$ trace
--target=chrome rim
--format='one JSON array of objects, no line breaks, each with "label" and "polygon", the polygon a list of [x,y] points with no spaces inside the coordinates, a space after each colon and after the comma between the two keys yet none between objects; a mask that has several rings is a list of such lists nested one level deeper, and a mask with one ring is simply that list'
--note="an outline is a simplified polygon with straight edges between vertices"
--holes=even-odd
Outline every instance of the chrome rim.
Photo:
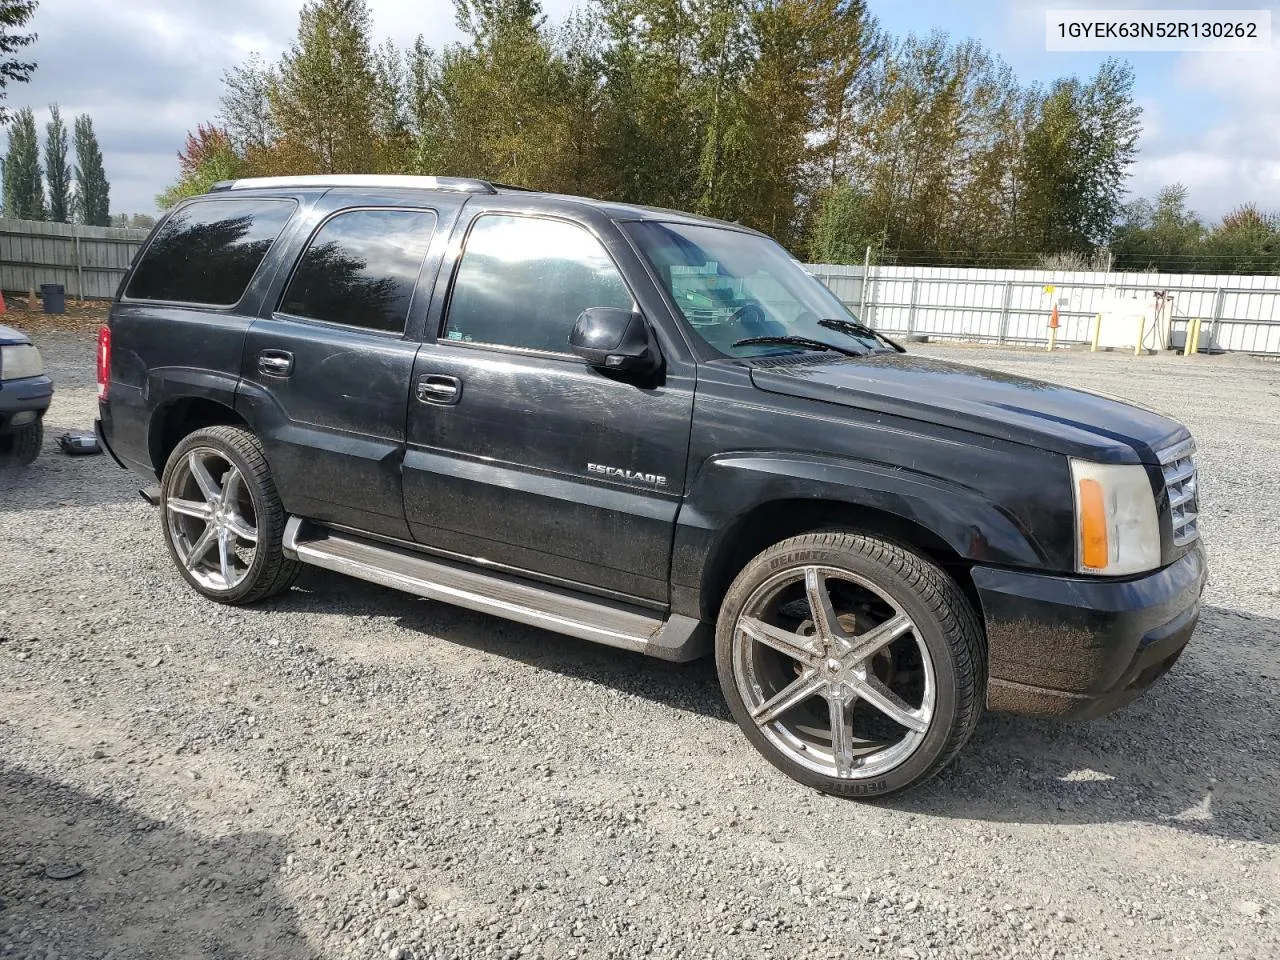
[{"label": "chrome rim", "polygon": [[192,449],[176,468],[165,497],[165,507],[168,533],[180,560],[196,581],[208,589],[222,591],[232,590],[245,580],[256,554],[257,540],[256,511],[241,472],[224,454],[213,448]]},{"label": "chrome rim", "polygon": [[845,570],[824,566],[804,566],[780,572],[762,584],[749,597],[735,626],[733,665],[735,684],[752,720],[767,739],[789,759],[814,772],[834,778],[858,780],[882,775],[904,763],[923,742],[934,716],[936,687],[934,663],[919,630],[898,603],[871,581]]}]

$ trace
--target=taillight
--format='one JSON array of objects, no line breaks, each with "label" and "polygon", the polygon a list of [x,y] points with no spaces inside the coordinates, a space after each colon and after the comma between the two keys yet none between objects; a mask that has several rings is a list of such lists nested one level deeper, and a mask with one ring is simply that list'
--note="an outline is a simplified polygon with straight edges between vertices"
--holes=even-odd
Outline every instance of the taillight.
[{"label": "taillight", "polygon": [[109,392],[111,347],[111,332],[108,326],[102,325],[99,330],[97,344],[97,376],[98,398],[101,402],[107,400]]}]

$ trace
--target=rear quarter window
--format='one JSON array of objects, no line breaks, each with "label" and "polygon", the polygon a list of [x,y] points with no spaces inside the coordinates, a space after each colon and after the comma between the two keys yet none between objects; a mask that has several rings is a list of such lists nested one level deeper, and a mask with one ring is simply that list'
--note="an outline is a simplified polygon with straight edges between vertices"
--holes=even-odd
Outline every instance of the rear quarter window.
[{"label": "rear quarter window", "polygon": [[282,231],[297,205],[292,200],[239,198],[198,201],[179,209],[167,219],[143,254],[126,288],[125,298],[229,307],[239,302],[274,241]]}]

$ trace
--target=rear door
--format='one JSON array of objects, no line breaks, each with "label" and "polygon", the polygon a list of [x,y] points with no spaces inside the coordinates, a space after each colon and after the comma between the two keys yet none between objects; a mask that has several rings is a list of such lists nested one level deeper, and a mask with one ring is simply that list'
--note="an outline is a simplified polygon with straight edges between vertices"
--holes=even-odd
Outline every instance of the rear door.
[{"label": "rear door", "polygon": [[292,269],[284,270],[245,339],[240,397],[248,419],[259,426],[268,459],[285,508],[289,513],[387,536],[410,538],[404,519],[401,468],[405,439],[405,409],[431,288],[445,245],[448,229],[465,199],[422,191],[372,198],[332,190],[316,207]]},{"label": "rear door", "polygon": [[[406,513],[412,533],[423,544],[480,561],[631,598],[666,603],[672,535],[684,480],[694,385],[694,367],[668,350],[662,374],[643,378],[602,372],[570,353],[567,338],[578,315],[589,306],[638,307],[652,318],[659,306],[637,263],[625,278],[619,264],[635,257],[610,221],[568,208],[537,212],[512,205],[512,197],[472,199],[466,212],[475,211],[452,274],[448,305],[442,316],[439,294],[433,306],[431,328],[415,368],[405,469]],[[444,328],[433,344],[429,334]],[[442,276],[437,293],[450,281]]]}]

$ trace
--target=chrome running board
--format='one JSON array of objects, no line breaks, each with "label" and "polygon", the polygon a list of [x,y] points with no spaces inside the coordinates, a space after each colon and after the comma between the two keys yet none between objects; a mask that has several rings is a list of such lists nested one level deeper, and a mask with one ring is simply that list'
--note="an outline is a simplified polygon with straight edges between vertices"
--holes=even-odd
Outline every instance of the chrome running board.
[{"label": "chrome running board", "polygon": [[482,570],[396,546],[347,534],[291,516],[281,542],[285,555],[306,563],[406,592],[575,637],[676,662],[691,661],[709,652],[709,638],[700,621],[678,615],[663,616],[650,610],[526,580],[504,573]]}]

